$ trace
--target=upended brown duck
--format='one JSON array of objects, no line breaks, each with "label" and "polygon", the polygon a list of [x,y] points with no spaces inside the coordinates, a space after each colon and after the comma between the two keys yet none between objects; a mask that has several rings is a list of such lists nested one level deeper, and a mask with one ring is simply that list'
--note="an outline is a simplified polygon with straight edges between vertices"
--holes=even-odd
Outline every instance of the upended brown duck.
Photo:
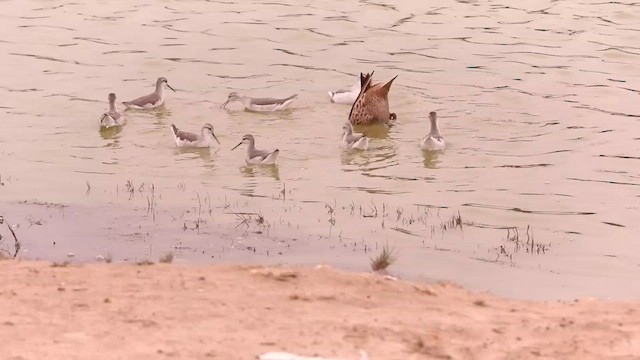
[{"label": "upended brown duck", "polygon": [[389,124],[390,120],[396,120],[396,114],[389,112],[388,94],[392,83],[397,77],[397,75],[385,83],[380,83],[372,84],[372,78],[373,72],[366,74],[360,74],[361,86],[361,90],[356,100],[352,106],[349,116],[349,120],[352,125],[370,125],[380,123],[385,124]]}]

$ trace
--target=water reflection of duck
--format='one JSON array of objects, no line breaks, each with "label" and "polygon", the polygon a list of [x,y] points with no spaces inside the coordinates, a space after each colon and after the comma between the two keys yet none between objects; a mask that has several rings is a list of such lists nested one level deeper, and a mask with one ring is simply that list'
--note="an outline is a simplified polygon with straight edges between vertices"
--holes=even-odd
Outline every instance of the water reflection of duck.
[{"label": "water reflection of duck", "polygon": [[396,115],[389,112],[388,94],[391,86],[397,75],[385,83],[372,84],[372,78],[373,72],[369,74],[361,74],[361,90],[351,109],[349,116],[349,120],[352,125],[369,125],[377,123],[387,124],[396,119]]},{"label": "water reflection of duck", "polygon": [[444,150],[446,146],[444,138],[441,136],[437,122],[437,116],[436,112],[429,112],[429,118],[431,126],[430,131],[426,137],[422,140],[421,145],[421,149],[427,151],[431,151]]}]

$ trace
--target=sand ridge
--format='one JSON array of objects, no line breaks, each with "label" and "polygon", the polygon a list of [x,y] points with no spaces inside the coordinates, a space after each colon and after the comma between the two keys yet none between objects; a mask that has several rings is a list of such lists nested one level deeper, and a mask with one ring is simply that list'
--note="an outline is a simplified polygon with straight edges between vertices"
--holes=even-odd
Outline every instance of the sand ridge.
[{"label": "sand ridge", "polygon": [[312,268],[294,268],[229,265],[194,266],[175,264],[132,265],[126,264],[96,264],[53,266],[48,262],[1,261],[0,306],[2,313],[0,335],[6,342],[3,359],[256,359],[258,355],[271,351],[285,351],[301,355],[358,360],[361,349],[372,359],[635,359],[640,353],[640,316],[637,303],[588,300],[565,302],[535,302],[500,299],[485,293],[473,293],[450,283],[429,284],[398,281],[377,274],[345,273],[323,266]]}]

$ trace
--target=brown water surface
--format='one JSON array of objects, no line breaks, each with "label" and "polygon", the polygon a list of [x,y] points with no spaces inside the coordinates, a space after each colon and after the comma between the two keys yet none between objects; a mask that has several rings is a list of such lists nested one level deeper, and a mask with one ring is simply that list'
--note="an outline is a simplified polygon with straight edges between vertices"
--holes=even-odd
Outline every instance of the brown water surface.
[{"label": "brown water surface", "polygon": [[[305,264],[328,263],[348,269],[367,270],[369,259],[387,243],[396,249],[397,261],[390,270],[403,277],[453,280],[467,286],[522,298],[559,298],[586,296],[621,298],[639,297],[640,253],[640,130],[640,4],[635,2],[569,1],[446,1],[433,5],[424,1],[113,1],[96,3],[2,0],[0,90],[0,214],[18,227],[23,257],[61,260],[71,253],[80,261],[93,261],[97,255],[113,254],[115,261],[154,258],[173,249],[179,261],[208,262],[230,261]],[[390,109],[398,115],[397,126],[373,139],[366,152],[344,153],[339,147],[341,128],[350,106],[329,103],[327,91],[351,85],[359,73],[374,70],[376,82],[398,75],[390,93]],[[168,92],[165,107],[154,111],[127,111],[128,124],[120,131],[98,132],[98,124],[110,91],[123,101],[151,92],[158,76],[166,76],[176,92]],[[258,97],[284,97],[297,92],[298,98],[290,110],[269,114],[245,112],[236,102],[226,110],[218,108],[231,91]],[[198,130],[205,122],[213,123],[222,145],[209,150],[176,150],[168,125],[173,123],[186,130]],[[245,167],[243,150],[229,151],[246,132],[256,135],[258,148],[280,148],[278,167]],[[422,153],[418,143],[428,131],[427,112],[437,110],[448,148],[443,154]],[[10,248],[9,235],[2,226],[3,247]]]}]

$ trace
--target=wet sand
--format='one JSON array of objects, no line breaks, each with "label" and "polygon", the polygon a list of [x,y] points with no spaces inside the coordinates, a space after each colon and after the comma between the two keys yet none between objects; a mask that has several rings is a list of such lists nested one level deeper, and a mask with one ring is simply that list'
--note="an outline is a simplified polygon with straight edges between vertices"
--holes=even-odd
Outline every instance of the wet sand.
[{"label": "wet sand", "polygon": [[[202,206],[174,207],[160,201],[154,216],[147,206],[147,198],[136,196],[130,200],[98,207],[31,201],[16,203],[0,202],[0,215],[4,215],[6,223],[0,227],[0,249],[13,253],[13,239],[5,224],[10,223],[21,243],[18,259],[25,260],[69,261],[75,264],[94,262],[101,257],[111,257],[114,263],[135,263],[145,260],[155,261],[169,253],[173,254],[175,264],[227,264],[311,266],[322,262],[338,269],[359,272],[368,271],[370,258],[379,253],[385,244],[393,248],[397,261],[393,267],[393,274],[401,279],[415,281],[453,281],[471,290],[488,291],[497,296],[526,300],[568,300],[585,297],[612,300],[634,300],[640,297],[640,288],[636,286],[638,265],[632,261],[622,262],[614,254],[604,258],[595,265],[589,266],[580,258],[571,261],[555,256],[553,251],[537,251],[544,241],[527,242],[527,234],[522,230],[519,240],[504,230],[492,240],[490,250],[484,249],[490,244],[479,240],[483,230],[464,218],[461,225],[452,224],[445,211],[417,214],[407,209],[397,222],[394,214],[383,214],[384,204],[379,204],[380,214],[373,216],[369,211],[351,214],[347,204],[338,204],[333,214],[329,214],[323,204],[306,204],[304,210],[313,206],[324,211],[323,218],[309,217],[305,223],[291,223],[289,217],[275,218],[270,211],[254,207],[254,203],[224,204],[220,200],[202,198]],[[348,229],[359,222],[378,223],[378,230],[401,238],[402,247],[392,241],[370,243],[360,238],[348,236]],[[271,201],[277,206],[297,211],[298,203],[288,201]],[[548,258],[557,264],[550,271],[539,267],[538,260]],[[401,232],[414,230],[427,233],[421,237]],[[328,217],[333,217],[335,225],[329,224]],[[313,232],[307,230],[315,226],[319,229]],[[412,225],[405,219],[415,219]]]},{"label": "wet sand", "polygon": [[56,267],[47,262],[1,261],[0,266],[0,307],[3,313],[0,334],[5,341],[3,359],[250,359],[268,351],[285,351],[302,355],[358,360],[360,349],[373,359],[633,359],[640,351],[640,325],[637,302],[612,302],[589,300],[561,302],[539,302],[506,300],[482,293],[473,293],[449,283],[433,284],[394,281],[377,274],[345,273],[323,266],[299,268],[244,266],[185,266],[174,264],[135,265],[108,264]]}]

